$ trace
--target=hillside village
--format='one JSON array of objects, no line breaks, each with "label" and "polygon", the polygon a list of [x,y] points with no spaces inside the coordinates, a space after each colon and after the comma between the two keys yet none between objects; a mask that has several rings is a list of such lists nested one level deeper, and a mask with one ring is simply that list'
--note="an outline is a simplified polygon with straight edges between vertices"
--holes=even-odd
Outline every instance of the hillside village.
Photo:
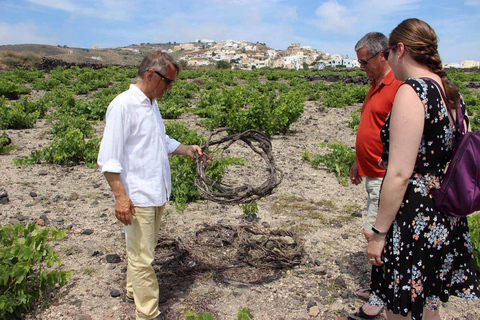
[{"label": "hillside village", "polygon": [[[203,67],[214,64],[220,61],[225,61],[230,63],[231,67],[241,69],[252,69],[265,67],[276,68],[302,69],[307,66],[322,69],[322,67],[343,65],[347,67],[359,67],[359,62],[355,59],[345,58],[338,54],[332,54],[314,49],[310,46],[302,46],[298,43],[293,43],[285,50],[277,50],[270,48],[263,43],[253,43],[246,41],[241,41],[227,40],[219,42],[206,39],[202,39],[194,42],[178,44],[172,46],[164,50],[180,59],[185,61],[187,66],[192,67]],[[141,50],[134,45],[118,49],[130,50],[134,53],[140,54]]]},{"label": "hillside village", "polygon": [[[343,66],[349,68],[360,67],[356,58],[345,57],[339,54],[332,54],[312,48],[311,46],[301,46],[300,43],[293,43],[285,50],[278,50],[270,48],[263,43],[253,43],[246,41],[227,40],[219,42],[207,39],[202,39],[193,42],[169,45],[169,48],[162,47],[162,49],[173,55],[177,58],[185,61],[187,66],[193,68],[204,67],[215,64],[220,61],[224,61],[229,62],[232,68],[243,69],[252,69],[265,67],[274,68],[303,69],[308,66],[309,68],[322,69],[328,66],[332,67]],[[480,68],[480,61],[465,60],[460,63],[444,63],[445,68]],[[133,53],[141,54],[142,50],[135,45],[119,48],[117,49],[129,50]]]},{"label": "hillside village", "polygon": [[[112,65],[137,66],[147,54],[153,51],[165,51],[181,62],[183,68],[195,69],[227,68],[248,70],[267,67],[271,68],[306,69],[322,69],[326,67],[334,67],[343,66],[347,68],[361,67],[355,57],[351,58],[337,54],[333,54],[315,49],[310,46],[302,46],[298,43],[292,43],[284,50],[278,50],[268,47],[265,43],[229,40],[217,42],[207,39],[201,39],[194,42],[182,43],[143,43],[114,48],[101,48],[95,45],[90,48],[77,48],[57,45],[57,46],[37,44],[5,45],[0,46],[0,70],[6,69],[20,65],[25,65],[27,60],[31,60],[31,65],[39,64],[42,58],[58,60],[72,64],[80,64],[93,66],[98,65]],[[460,63],[444,63],[444,68],[455,68],[476,69],[480,68],[480,61],[465,60]]]}]

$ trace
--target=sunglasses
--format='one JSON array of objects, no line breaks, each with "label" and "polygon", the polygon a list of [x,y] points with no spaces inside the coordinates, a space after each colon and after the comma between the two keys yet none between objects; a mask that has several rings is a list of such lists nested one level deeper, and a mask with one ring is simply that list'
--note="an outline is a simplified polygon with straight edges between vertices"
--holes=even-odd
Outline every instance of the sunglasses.
[{"label": "sunglasses", "polygon": [[374,55],[367,59],[358,59],[357,61],[362,65],[367,65],[369,60],[370,60],[379,54],[381,51],[378,52],[374,54]]},{"label": "sunglasses", "polygon": [[164,80],[165,80],[167,87],[172,85],[176,80],[177,79],[170,79],[166,77],[159,72],[155,70],[154,69],[154,73],[158,76]]},{"label": "sunglasses", "polygon": [[385,57],[385,59],[389,60],[388,59],[390,51],[396,49],[398,46],[398,44],[396,44],[391,46],[390,46],[382,50],[383,53]]}]

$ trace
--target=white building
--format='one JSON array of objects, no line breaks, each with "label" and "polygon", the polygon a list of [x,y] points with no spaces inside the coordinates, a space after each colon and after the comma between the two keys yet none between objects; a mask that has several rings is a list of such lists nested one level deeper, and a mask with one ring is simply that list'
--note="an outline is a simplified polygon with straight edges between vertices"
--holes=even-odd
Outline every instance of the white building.
[{"label": "white building", "polygon": [[214,40],[206,39],[196,39],[195,42],[200,43],[214,43]]},{"label": "white building", "polygon": [[291,69],[293,68],[297,70],[299,70],[302,66],[303,61],[303,57],[298,55],[294,55],[296,56],[292,56],[284,57],[284,67]]},{"label": "white building", "polygon": [[359,68],[360,67],[360,63],[355,59],[343,59],[343,65],[344,65],[348,68],[353,68],[355,67]]},{"label": "white building", "polygon": [[452,63],[443,63],[443,67],[446,68],[461,68],[461,64],[456,62]]},{"label": "white building", "polygon": [[478,68],[480,67],[480,63],[479,61],[469,60],[463,60],[461,64],[461,68]]},{"label": "white building", "polygon": [[187,60],[187,65],[190,66],[202,66],[209,65],[210,63],[210,61],[206,59],[189,59],[191,60]]},{"label": "white building", "polygon": [[317,68],[318,66],[320,69],[320,65],[325,66],[337,67],[338,66],[344,66],[348,68],[360,67],[360,66],[359,62],[355,59],[351,59],[340,57],[342,56],[338,56],[334,58],[325,62],[324,61],[317,64]]},{"label": "white building", "polygon": [[277,54],[276,50],[269,50],[268,49],[267,54],[269,58],[274,58]]}]

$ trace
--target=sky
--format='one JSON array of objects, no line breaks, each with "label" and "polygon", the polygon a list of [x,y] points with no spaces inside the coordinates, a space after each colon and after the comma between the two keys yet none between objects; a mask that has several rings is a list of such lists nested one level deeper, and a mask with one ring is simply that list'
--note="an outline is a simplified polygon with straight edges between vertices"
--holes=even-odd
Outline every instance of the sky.
[{"label": "sky", "polygon": [[85,48],[90,48],[94,45],[104,48],[117,47],[143,43],[192,42],[198,39],[259,41],[274,49],[286,49],[293,41],[332,54],[341,54],[355,59],[354,45],[363,35],[371,31],[383,32],[387,36],[402,20],[415,17],[425,21],[433,27],[439,39],[439,52],[443,62],[460,62],[464,60],[480,60],[480,0],[365,0],[361,1],[343,0],[180,0],[172,1],[150,0],[0,0],[0,45],[33,43]]}]

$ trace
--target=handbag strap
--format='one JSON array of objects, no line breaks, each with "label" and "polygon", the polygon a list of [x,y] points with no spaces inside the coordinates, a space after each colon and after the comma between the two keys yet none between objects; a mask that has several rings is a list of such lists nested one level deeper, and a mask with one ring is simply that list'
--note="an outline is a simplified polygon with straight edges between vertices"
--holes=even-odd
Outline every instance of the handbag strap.
[{"label": "handbag strap", "polygon": [[[464,125],[464,115],[461,106],[459,106],[456,110],[457,117],[456,118],[456,122],[454,117],[453,116],[452,110],[447,99],[445,94],[442,88],[438,83],[438,82],[431,78],[427,77],[423,77],[420,79],[432,81],[431,82],[436,86],[440,93],[443,99],[448,111],[450,115],[454,121],[455,126],[458,132],[463,135],[466,131]],[[466,118],[467,120],[468,122],[468,118]]]}]

